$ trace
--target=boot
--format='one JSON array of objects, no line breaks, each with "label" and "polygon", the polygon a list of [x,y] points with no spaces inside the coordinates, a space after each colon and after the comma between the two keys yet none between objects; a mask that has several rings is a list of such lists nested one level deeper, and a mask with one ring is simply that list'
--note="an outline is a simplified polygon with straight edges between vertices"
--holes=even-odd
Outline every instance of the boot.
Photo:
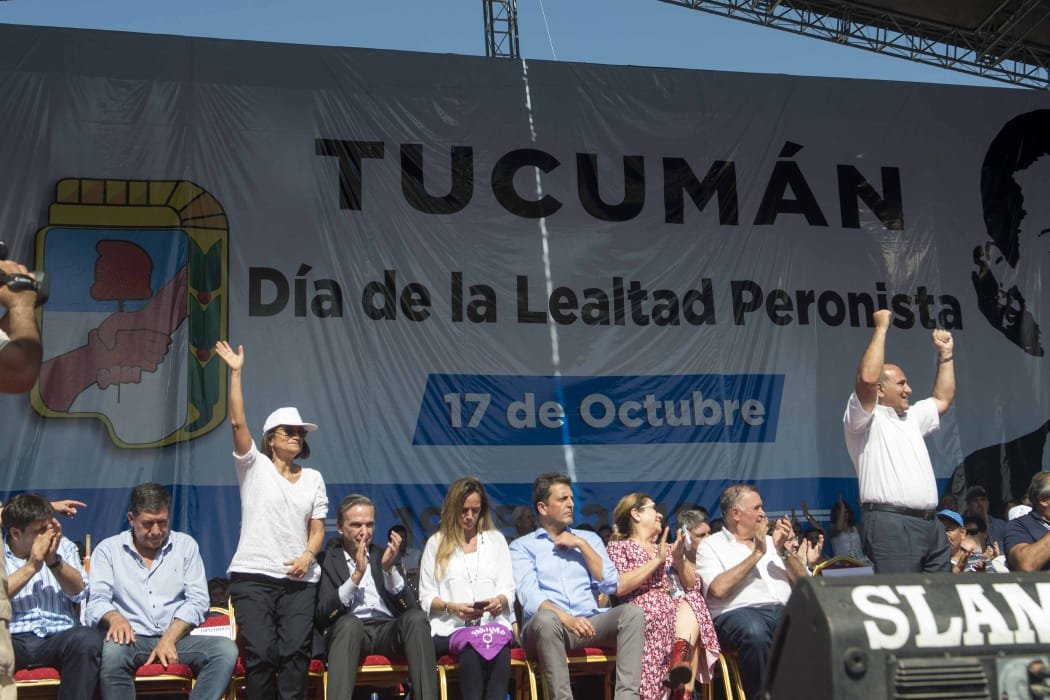
[{"label": "boot", "polygon": [[681,686],[673,690],[669,691],[668,700],[691,700],[692,693],[688,691],[685,686]]},{"label": "boot", "polygon": [[691,658],[691,646],[689,642],[683,639],[676,639],[673,644],[667,672],[663,680],[663,685],[673,690],[679,688],[692,679]]}]

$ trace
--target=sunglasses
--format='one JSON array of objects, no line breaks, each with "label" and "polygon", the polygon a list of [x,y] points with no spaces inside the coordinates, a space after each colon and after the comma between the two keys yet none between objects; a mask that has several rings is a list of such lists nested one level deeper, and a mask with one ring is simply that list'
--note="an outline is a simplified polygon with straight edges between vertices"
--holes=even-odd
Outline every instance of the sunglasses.
[{"label": "sunglasses", "polygon": [[276,434],[288,438],[296,437],[303,438],[306,436],[307,432],[304,428],[298,427],[291,427],[281,426],[275,430]]},{"label": "sunglasses", "polygon": [[981,530],[977,529],[967,529],[966,532],[968,535],[973,536],[977,535],[981,533]]}]

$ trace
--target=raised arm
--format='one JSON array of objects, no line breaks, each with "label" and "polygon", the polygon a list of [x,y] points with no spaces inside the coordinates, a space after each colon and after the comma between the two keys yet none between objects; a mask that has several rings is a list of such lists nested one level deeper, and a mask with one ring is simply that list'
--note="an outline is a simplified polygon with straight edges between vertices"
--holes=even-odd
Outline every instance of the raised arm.
[{"label": "raised arm", "polygon": [[795,539],[794,530],[788,518],[781,518],[775,524],[772,536],[774,547],[783,560],[789,581],[793,584],[800,578],[808,576],[807,559],[809,549],[805,539],[797,552],[791,552],[786,546]]},{"label": "raised arm", "polygon": [[855,392],[864,410],[868,412],[872,411],[877,402],[878,396],[878,384],[882,375],[885,358],[885,347],[886,335],[892,319],[892,311],[885,309],[880,309],[874,313],[873,318],[875,327],[868,345],[861,359],[855,382]]},{"label": "raised arm", "polygon": [[[0,322],[0,329],[8,335],[9,341],[0,348],[0,392],[11,393],[22,393],[31,389],[40,372],[42,353],[41,340],[35,317],[36,292],[30,289],[14,292],[6,284],[0,287],[0,306],[7,309],[7,313]],[[24,266],[15,262],[3,260],[0,264],[0,273],[29,275]]]},{"label": "raised arm", "polygon": [[751,575],[752,571],[765,554],[767,546],[766,537],[769,525],[768,520],[763,519],[758,521],[753,541],[754,548],[746,558],[734,566],[718,574],[710,581],[706,595],[719,599],[725,598],[733,594],[742,583]]},{"label": "raised arm", "polygon": [[824,528],[812,515],[808,509],[808,505],[804,499],[801,504],[803,517],[805,518],[811,529],[819,530],[820,532],[824,532]]},{"label": "raised arm", "polygon": [[84,588],[84,581],[73,561],[56,564],[58,549],[62,540],[61,526],[54,519],[43,532],[36,536],[24,565],[7,577],[7,592],[9,597],[14,597],[47,565],[64,593],[71,597],[78,595]]},{"label": "raised arm", "polygon": [[948,330],[937,329],[932,332],[932,340],[938,354],[937,369],[932,392],[932,397],[937,407],[939,414],[944,414],[950,407],[954,400],[956,388],[953,356],[954,344],[952,335]]},{"label": "raised arm", "polygon": [[683,588],[688,591],[694,588],[696,584],[697,577],[695,569],[695,564],[687,555],[685,541],[682,536],[678,536],[675,541],[671,549],[670,555],[673,568],[678,574]]},{"label": "raised arm", "polygon": [[610,558],[616,566],[619,573],[619,584],[615,594],[620,596],[627,595],[635,590],[666,565],[669,546],[667,541],[669,531],[666,526],[657,542],[655,556],[636,568],[627,569],[627,555],[618,547],[614,548],[612,552],[608,552]]},{"label": "raised arm", "polygon": [[215,346],[216,353],[230,368],[230,378],[228,394],[228,415],[233,433],[234,450],[237,455],[246,455],[251,448],[252,438],[246,419],[244,405],[242,379],[242,372],[245,360],[244,346],[239,344],[236,354],[227,341],[218,341]]},{"label": "raised arm", "polygon": [[580,552],[585,566],[592,579],[599,582],[603,581],[605,577],[605,567],[603,558],[590,544],[586,539],[566,529],[557,535],[554,539],[554,545],[559,548],[571,549],[575,548]]}]

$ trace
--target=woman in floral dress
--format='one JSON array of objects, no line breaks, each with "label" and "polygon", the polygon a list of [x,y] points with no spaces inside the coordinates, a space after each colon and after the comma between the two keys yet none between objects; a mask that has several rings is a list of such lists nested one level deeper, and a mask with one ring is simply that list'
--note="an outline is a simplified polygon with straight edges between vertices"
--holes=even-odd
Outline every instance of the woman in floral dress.
[{"label": "woman in floral dress", "polygon": [[[667,569],[672,568],[688,591],[697,585],[694,565],[685,555],[684,541],[680,537],[673,547],[668,544],[668,530],[662,527],[662,515],[656,511],[654,501],[647,494],[633,493],[622,498],[614,511],[615,530],[607,550],[620,575],[619,595],[622,603],[632,603],[641,607],[645,615],[644,657],[648,662],[643,664],[640,693],[642,700],[658,700],[671,691],[671,699],[686,698],[686,685],[692,682],[692,648],[699,630],[696,616],[687,600],[674,597],[675,587]],[[714,659],[719,654],[714,641]],[[706,648],[710,641],[701,639]]]}]

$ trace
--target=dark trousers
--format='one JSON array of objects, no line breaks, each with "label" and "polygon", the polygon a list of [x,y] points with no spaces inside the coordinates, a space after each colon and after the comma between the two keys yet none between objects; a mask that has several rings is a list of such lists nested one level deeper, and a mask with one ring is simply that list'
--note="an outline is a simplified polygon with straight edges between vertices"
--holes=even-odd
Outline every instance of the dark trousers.
[{"label": "dark trousers", "polygon": [[353,694],[358,664],[370,653],[407,660],[413,700],[436,700],[438,696],[435,649],[431,638],[428,618],[420,608],[411,608],[395,618],[359,619],[350,612],[341,616],[326,630],[326,643],[328,655],[328,698],[335,700],[350,700]]},{"label": "dark trousers", "polygon": [[714,621],[716,631],[723,648],[736,648],[739,669],[746,696],[750,700],[758,700],[762,686],[773,637],[779,619],[784,609],[784,605],[767,605],[763,606],[740,608],[720,614]]},{"label": "dark trousers", "polygon": [[44,666],[56,668],[60,671],[61,681],[58,691],[58,700],[90,700],[95,693],[98,683],[103,634],[99,628],[76,626],[46,637],[40,637],[32,633],[11,634],[15,658],[16,669]]},{"label": "dark trousers", "polygon": [[927,520],[919,517],[883,511],[866,511],[861,526],[862,540],[866,555],[874,565],[875,573],[951,572],[950,544],[944,530],[944,526],[938,518]]},{"label": "dark trousers", "polygon": [[306,696],[307,674],[310,657],[317,584],[235,572],[230,575],[230,593],[239,627],[238,640],[241,644],[245,668],[247,695],[253,700],[273,700],[278,697],[287,700],[303,700]]},{"label": "dark trousers", "polygon": [[[497,656],[490,661],[485,659],[472,647],[468,644],[460,653],[457,658],[459,670],[461,698],[465,700],[506,700],[510,675],[511,649],[509,644],[503,647]],[[434,638],[435,653],[438,658],[449,653],[449,636],[439,636]]]}]

